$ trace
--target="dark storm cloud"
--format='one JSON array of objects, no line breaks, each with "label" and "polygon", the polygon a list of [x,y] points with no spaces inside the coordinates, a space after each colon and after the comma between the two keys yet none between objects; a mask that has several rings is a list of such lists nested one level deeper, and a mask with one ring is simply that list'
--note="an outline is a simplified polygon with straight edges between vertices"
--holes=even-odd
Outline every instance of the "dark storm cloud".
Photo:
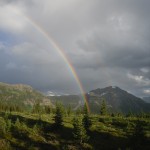
[{"label": "dark storm cloud", "polygon": [[[142,43],[138,43],[138,45],[134,46],[134,41],[128,41],[132,43],[130,43],[126,42],[122,45],[117,45],[118,41],[114,41],[116,42],[112,44],[108,42],[107,44],[104,40],[103,43],[96,35],[96,39],[94,40],[89,40],[89,41],[85,43],[79,44],[79,47],[87,53],[85,56],[84,63],[81,63],[79,60],[77,63],[79,67],[83,67],[96,68],[101,68],[102,66],[109,67],[121,67],[125,68],[134,69],[145,67],[149,67],[150,65],[150,46],[147,46],[148,43],[146,43],[146,48],[145,45]],[[78,59],[78,56],[74,56],[74,58]],[[82,58],[84,58],[84,55],[82,55]],[[108,36],[108,40],[112,41],[110,40]],[[83,66],[81,65],[79,64],[83,64]],[[128,45],[123,45],[125,44],[127,44]]]},{"label": "dark storm cloud", "polygon": [[[86,91],[99,87],[102,88],[106,86],[114,85],[118,86],[135,94],[141,96],[145,94],[147,95],[150,88],[150,35],[150,16],[149,18],[150,10],[149,8],[150,4],[150,0],[96,0],[67,0],[61,1],[57,0],[53,1],[46,0],[42,1],[38,0],[26,0],[21,1],[17,0],[1,0],[0,19],[4,21],[0,24],[0,28],[13,34],[23,37],[24,41],[20,41],[20,43],[13,43],[11,48],[5,45],[5,49],[9,49],[9,53],[5,53],[1,51],[0,67],[3,72],[0,77],[2,81],[30,83],[39,89],[46,90],[53,90],[67,92],[79,92],[75,82],[69,70],[61,57],[55,49],[51,45],[47,39],[41,34],[39,32],[31,22],[26,20],[24,16],[29,17],[42,28],[49,34],[64,51],[68,56],[74,66],[81,81]],[[13,74],[13,76],[9,76],[8,74]],[[6,43],[10,43],[7,40]]]},{"label": "dark storm cloud", "polygon": [[[79,57],[74,57],[74,63],[77,68],[83,70],[85,69],[90,71],[86,74],[92,74],[89,72],[96,72],[92,77],[97,78],[98,83],[94,85],[103,87],[107,82],[103,84],[104,80],[108,80],[110,77],[113,82],[108,82],[120,86],[133,92],[138,95],[142,95],[142,89],[149,88],[150,76],[150,68],[149,70],[150,62],[150,46],[149,42],[150,38],[150,33],[149,28],[150,24],[149,11],[149,1],[111,1],[108,6],[108,1],[103,3],[108,11],[99,9],[102,1],[96,2],[100,4],[95,6],[93,12],[93,17],[95,14],[97,20],[103,20],[104,24],[97,21],[96,24],[97,28],[89,35],[83,39],[80,39],[77,43],[79,48],[87,54],[82,53],[80,60]],[[109,77],[104,74],[102,70],[106,70]],[[87,81],[85,84],[87,88],[90,86]],[[147,68],[144,72],[142,68]],[[100,15],[99,19],[96,13]],[[84,74],[83,72],[82,78],[84,78]],[[102,77],[100,76],[105,76],[105,79]],[[107,18],[103,18],[104,15]],[[89,77],[90,81],[92,79]]]}]

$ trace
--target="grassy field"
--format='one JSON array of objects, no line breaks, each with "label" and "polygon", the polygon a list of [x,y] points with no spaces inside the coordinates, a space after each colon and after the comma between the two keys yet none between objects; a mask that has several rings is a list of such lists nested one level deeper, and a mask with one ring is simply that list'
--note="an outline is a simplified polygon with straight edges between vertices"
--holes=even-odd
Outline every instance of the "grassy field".
[{"label": "grassy field", "polygon": [[[41,115],[29,113],[16,113],[14,112],[10,113],[0,112],[0,150],[14,149],[21,150],[83,150],[91,150],[89,149],[98,150],[112,149],[116,150],[125,149],[127,150],[132,149],[146,150],[150,149],[150,119],[148,118],[127,117],[119,116],[114,117],[106,116],[94,115],[90,115],[90,117],[92,124],[88,133],[89,139],[86,143],[80,143],[75,140],[73,136],[73,125],[72,121],[75,115],[65,116],[63,118],[63,124],[62,128],[56,128],[54,125],[54,114],[43,114]],[[77,118],[82,118],[82,115],[78,115]]]}]

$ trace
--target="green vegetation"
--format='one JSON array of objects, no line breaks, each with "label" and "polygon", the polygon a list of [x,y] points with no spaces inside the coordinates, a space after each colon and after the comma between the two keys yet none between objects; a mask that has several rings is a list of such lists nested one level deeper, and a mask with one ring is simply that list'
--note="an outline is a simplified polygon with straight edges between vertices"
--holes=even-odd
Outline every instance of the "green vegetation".
[{"label": "green vegetation", "polygon": [[90,119],[88,110],[87,109],[86,105],[84,105],[84,112],[82,113],[84,113],[82,121],[83,126],[85,129],[88,134],[90,130],[90,128],[92,125],[91,119]]},{"label": "green vegetation", "polygon": [[62,104],[58,103],[56,103],[56,110],[54,118],[55,124],[54,122],[54,127],[55,125],[56,129],[60,129],[62,127],[63,123],[63,108]]},{"label": "green vegetation", "polygon": [[[124,91],[118,88],[114,88],[98,89],[89,93],[87,97],[89,101],[89,105],[92,112],[88,112],[86,107],[80,102],[80,96],[65,96],[55,97],[51,100],[34,90],[30,86],[20,85],[11,85],[0,83],[0,150],[106,150],[110,149],[119,150],[117,149],[126,150],[150,150],[150,122],[149,105],[136,98]],[[144,106],[148,111],[140,111],[142,110],[140,106]],[[110,109],[115,107],[114,112]],[[124,111],[124,114],[120,113]],[[97,114],[93,113],[97,112]]]},{"label": "green vegetation", "polygon": [[107,115],[107,111],[106,102],[103,98],[100,109],[100,114],[103,115]]},{"label": "green vegetation", "polygon": [[[74,112],[69,109],[70,115],[66,115],[67,110],[63,108],[62,104],[57,103],[55,108],[48,107],[48,110],[53,110],[48,112],[44,111],[44,107],[40,108],[38,104],[37,111],[28,112],[22,111],[23,112],[8,111],[0,110],[0,150],[17,150],[15,149],[24,150],[80,150],[96,150],[103,149],[101,150],[114,149],[142,149],[146,150],[150,149],[150,114],[144,114],[136,116],[135,115],[129,116],[117,115],[119,114],[109,115],[110,114],[104,115],[101,114],[97,115],[88,113],[86,108],[84,107],[80,114]],[[35,105],[32,109],[35,110]],[[40,113],[40,119],[39,116],[39,111]]]},{"label": "green vegetation", "polygon": [[18,109],[25,109],[26,111],[30,110],[32,106],[38,103],[43,104],[51,105],[51,101],[45,96],[41,93],[35,90],[31,87],[27,85],[19,84],[14,85],[2,83],[0,81],[0,107],[2,107],[2,105],[7,106],[11,105],[13,107],[9,108],[13,110],[11,111],[15,111],[14,108],[14,107],[18,107]]},{"label": "green vegetation", "polygon": [[83,125],[82,124],[81,118],[74,117],[73,122],[73,128],[74,126],[73,131],[73,137],[76,139],[74,140],[78,140],[76,141],[81,144],[87,142],[89,138],[87,135],[86,131]]}]

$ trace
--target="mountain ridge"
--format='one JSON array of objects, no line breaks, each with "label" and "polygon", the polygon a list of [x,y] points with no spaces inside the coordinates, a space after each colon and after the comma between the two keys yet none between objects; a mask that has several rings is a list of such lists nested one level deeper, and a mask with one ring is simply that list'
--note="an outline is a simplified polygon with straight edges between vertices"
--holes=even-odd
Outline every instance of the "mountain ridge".
[{"label": "mountain ridge", "polygon": [[[115,111],[120,111],[124,113],[127,113],[131,111],[134,113],[143,112],[141,111],[148,112],[150,111],[150,105],[144,102],[141,98],[137,97],[126,91],[121,89],[122,88],[111,86],[108,87],[104,88],[100,89],[100,88],[90,91],[87,95],[87,98],[89,102],[89,105],[91,105],[91,109],[93,109],[94,110],[97,106],[93,104],[92,100],[93,101],[98,104],[99,102],[99,105],[102,101],[102,99],[105,99],[108,106],[112,108],[109,109]],[[92,106],[93,105],[95,106]]]},{"label": "mountain ridge", "polygon": [[[102,102],[102,100],[105,100],[107,105],[108,111],[111,112],[115,112],[130,113],[128,112],[137,113],[146,112],[150,112],[150,104],[148,104],[140,98],[116,86],[107,86],[109,87],[102,88],[98,88],[94,90],[92,90],[87,93],[85,93],[86,99],[87,97],[88,104],[92,113],[99,113],[100,111],[100,106]],[[79,103],[81,106],[82,107],[84,103],[82,99],[81,95],[68,95],[64,96],[50,96],[50,100],[51,98],[53,102],[59,101],[66,105],[66,104],[70,103],[69,104],[73,103],[74,108],[76,105],[78,109],[79,107]]]},{"label": "mountain ridge", "polygon": [[[120,112],[127,113],[131,112],[135,113],[146,112],[150,112],[150,104],[139,98],[116,86],[110,86],[108,87],[102,88],[98,88],[87,93],[85,93],[90,109],[92,113],[99,113],[100,111],[100,106],[102,102],[102,100],[105,100],[108,108],[109,113],[110,112]],[[83,106],[84,104],[83,100],[81,95],[68,95],[50,96],[46,97],[45,95],[38,91],[32,88],[31,86],[22,84],[9,84],[0,82],[0,102],[2,102],[8,104],[15,104],[27,106],[32,106],[37,102],[38,102],[42,105],[49,105],[54,106],[55,102],[58,101],[62,102],[65,106],[71,105],[74,110]]]}]

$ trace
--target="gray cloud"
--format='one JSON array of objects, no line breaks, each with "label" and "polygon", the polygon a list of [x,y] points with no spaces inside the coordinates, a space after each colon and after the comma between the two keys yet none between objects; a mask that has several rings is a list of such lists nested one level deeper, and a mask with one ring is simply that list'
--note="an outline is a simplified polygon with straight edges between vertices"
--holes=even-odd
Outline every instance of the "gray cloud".
[{"label": "gray cloud", "polygon": [[0,25],[0,31],[7,32],[14,35],[18,42],[9,43],[9,41],[5,41],[5,44],[3,43],[5,39],[1,38],[0,51],[0,68],[3,72],[0,76],[1,81],[17,83],[20,82],[30,84],[39,89],[58,91],[67,93],[72,92],[78,93],[79,91],[76,83],[64,61],[57,51],[39,29],[39,27],[47,34],[51,36],[56,43],[61,47],[68,56],[74,66],[81,81],[86,91],[92,90],[94,88],[103,87],[111,85],[119,86],[137,95],[142,96],[150,94],[147,92],[150,88],[149,82],[150,78],[150,43],[149,45],[150,36],[149,25],[150,27],[149,9],[150,1],[146,0],[125,0],[127,1],[119,0],[92,0],[94,1],[86,0],[65,0],[60,2],[59,0],[54,1],[26,0],[21,1],[17,0],[4,0],[0,2],[0,19],[2,22]]}]

